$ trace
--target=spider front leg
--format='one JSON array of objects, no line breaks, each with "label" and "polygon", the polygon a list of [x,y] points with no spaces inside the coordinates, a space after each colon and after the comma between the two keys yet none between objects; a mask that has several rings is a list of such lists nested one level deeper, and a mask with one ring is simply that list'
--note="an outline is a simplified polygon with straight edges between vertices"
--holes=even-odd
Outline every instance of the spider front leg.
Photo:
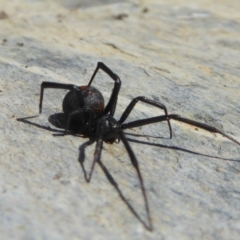
[{"label": "spider front leg", "polygon": [[146,192],[144,185],[143,179],[140,171],[137,159],[131,147],[130,146],[124,133],[121,129],[119,132],[119,136],[123,143],[130,157],[131,162],[137,173],[141,188],[143,197],[144,198],[145,206],[146,211],[148,220],[149,226],[145,226],[149,229],[148,230],[152,231],[153,230],[152,223],[150,215],[150,212],[148,202]]},{"label": "spider front leg", "polygon": [[39,111],[39,115],[42,111],[42,107],[43,97],[44,90],[45,88],[62,89],[71,90],[75,92],[78,99],[79,104],[82,108],[84,105],[84,99],[81,91],[79,87],[75,85],[71,84],[66,84],[51,82],[42,82],[41,87],[40,94]]},{"label": "spider front leg", "polygon": [[124,124],[122,124],[122,129],[132,128],[141,126],[155,123],[164,121],[168,121],[171,119],[189,124],[203,129],[213,133],[218,133],[232,141],[240,145],[240,142],[228,135],[214,127],[210,126],[206,124],[195,121],[190,119],[184,118],[179,115],[174,114],[170,114],[170,115],[159,116],[151,118],[144,119],[131,122]]},{"label": "spider front leg", "polygon": [[100,69],[102,70],[110,76],[115,82],[113,90],[108,103],[103,112],[101,115],[102,116],[108,113],[112,116],[114,115],[117,102],[118,96],[120,89],[121,85],[121,81],[117,74],[113,73],[112,70],[107,67],[104,63],[100,62],[98,62],[97,66],[89,82],[88,86],[90,86],[98,71]]},{"label": "spider front leg", "polygon": [[[172,137],[172,130],[170,122],[170,119],[166,116],[168,116],[168,114],[166,106],[160,103],[146,98],[147,97],[140,96],[135,98],[134,98],[130,103],[122,115],[119,121],[121,124],[124,123],[127,118],[135,106],[138,101],[144,102],[145,103],[159,108],[163,110],[164,110],[170,133],[170,140]],[[145,123],[148,124],[148,122]],[[147,119],[146,120],[147,122]]]},{"label": "spider front leg", "polygon": [[103,126],[100,126],[100,128],[98,134],[97,141],[94,153],[94,157],[91,167],[88,177],[86,176],[85,178],[87,182],[90,182],[94,168],[94,167],[97,161],[98,163],[101,157],[101,154],[103,146]]}]

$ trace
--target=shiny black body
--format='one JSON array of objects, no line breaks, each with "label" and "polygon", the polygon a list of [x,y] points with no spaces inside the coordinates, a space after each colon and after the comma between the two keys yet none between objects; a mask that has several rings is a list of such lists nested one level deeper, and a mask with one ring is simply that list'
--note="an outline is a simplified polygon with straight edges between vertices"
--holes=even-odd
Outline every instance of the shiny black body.
[{"label": "shiny black body", "polygon": [[[68,120],[66,128],[66,132],[69,129],[75,132],[86,135],[92,135],[96,128],[96,123],[95,119],[98,115],[102,113],[104,109],[104,99],[101,93],[95,88],[91,86],[79,86],[80,91],[70,90],[66,95],[63,100],[62,106],[64,114]],[[83,100],[82,102],[81,104],[81,100]]]},{"label": "shiny black body", "polygon": [[[165,106],[158,102],[146,98],[142,96],[137,97],[132,100],[124,112],[119,120],[114,119],[114,115],[121,83],[120,78],[114,73],[103,63],[99,62],[88,85],[79,87],[75,85],[49,82],[43,82],[41,86],[39,110],[41,114],[44,88],[48,88],[65,89],[69,90],[63,101],[63,111],[66,117],[67,121],[65,132],[69,130],[75,131],[87,137],[95,138],[96,144],[94,155],[94,158],[88,178],[86,179],[89,183],[96,162],[99,162],[104,141],[108,143],[113,143],[116,141],[122,141],[129,155],[132,164],[136,170],[140,183],[145,204],[149,225],[144,225],[148,230],[152,230],[152,226],[146,193],[144,186],[137,159],[128,142],[123,130],[163,121],[167,121],[170,133],[170,138],[172,138],[172,130],[170,122],[170,119],[172,119],[186,123],[206,130],[212,132],[221,134],[239,145],[239,142],[217,129],[208,125],[184,118],[174,114],[169,115]],[[114,87],[108,103],[105,107],[102,94],[95,88],[90,85],[99,69],[101,69],[111,77],[114,82]],[[138,101],[146,103],[164,111],[164,115],[157,116],[126,123],[125,122],[131,112]]]}]

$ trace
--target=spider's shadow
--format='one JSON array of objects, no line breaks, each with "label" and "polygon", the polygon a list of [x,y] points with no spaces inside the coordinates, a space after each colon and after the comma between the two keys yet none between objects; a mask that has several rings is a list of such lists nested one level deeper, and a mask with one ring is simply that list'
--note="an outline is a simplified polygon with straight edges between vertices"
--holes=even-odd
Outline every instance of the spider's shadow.
[{"label": "spider's shadow", "polygon": [[51,124],[57,128],[59,128],[64,130],[66,126],[67,123],[66,118],[64,113],[57,113],[50,115],[48,119],[48,120]]},{"label": "spider's shadow", "polygon": [[35,116],[31,116],[22,118],[17,118],[16,120],[23,123],[28,124],[35,127],[42,129],[47,130],[51,132],[59,133],[63,133],[63,131],[57,129],[53,129],[53,128],[40,125],[40,124],[29,121],[29,119],[33,119],[34,118],[39,117],[39,115],[33,115]]},{"label": "spider's shadow", "polygon": [[[21,122],[29,124],[33,126],[53,132],[53,136],[64,136],[64,131],[66,124],[66,119],[64,113],[57,113],[50,116],[48,120],[51,124],[57,128],[61,129],[61,130],[50,128],[52,127],[46,127],[28,120],[32,118],[38,117],[38,115],[24,118],[18,118],[17,120]],[[125,197],[119,187],[117,183],[109,172],[105,165],[99,159],[98,163],[101,168],[105,174],[108,180],[112,185],[118,193],[123,202],[127,205],[129,209],[132,213],[143,225],[147,229],[149,229],[148,225],[144,222],[129,202]],[[240,162],[240,160],[228,159],[215,156],[208,155],[190,150],[174,146],[169,146],[161,144],[142,141],[134,139],[128,138],[128,142],[129,141],[141,144],[147,145],[164,148],[180,151],[186,152],[192,154],[223,160],[233,161]],[[86,142],[79,146],[79,153],[78,160],[82,168],[84,175],[86,182],[87,180],[87,174],[86,170],[84,166],[85,153],[85,149],[96,141],[94,138],[91,138]],[[150,137],[152,136],[127,133],[125,134],[131,136],[144,137]],[[75,133],[70,133],[71,135],[79,137],[79,136],[84,137],[79,134]]]},{"label": "spider's shadow", "polygon": [[143,141],[138,140],[130,138],[126,138],[128,139],[128,141],[140,144],[149,145],[154,147],[158,147],[163,148],[174,150],[185,152],[192,154],[215,159],[222,160],[237,162],[240,162],[240,160],[227,158],[220,157],[206,154],[190,150],[182,148],[175,146],[169,146],[157,143],[154,143]]}]

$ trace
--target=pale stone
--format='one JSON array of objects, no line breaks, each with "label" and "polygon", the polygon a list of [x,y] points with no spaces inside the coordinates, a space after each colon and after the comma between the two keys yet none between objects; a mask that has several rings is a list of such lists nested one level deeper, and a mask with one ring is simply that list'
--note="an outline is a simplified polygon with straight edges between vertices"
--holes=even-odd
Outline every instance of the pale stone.
[{"label": "pale stone", "polygon": [[[131,145],[138,158],[149,202],[154,231],[148,232],[122,200],[100,167],[96,165],[91,182],[86,183],[82,169],[78,163],[79,147],[83,148],[88,139],[69,135],[62,137],[53,135],[61,131],[48,121],[49,117],[61,111],[62,99],[67,91],[47,89],[44,96],[43,113],[38,117],[39,92],[41,81],[49,81],[87,85],[98,61],[104,62],[123,80],[116,111],[117,120],[134,96],[145,96],[166,105],[169,112],[211,125],[223,131],[240,141],[240,106],[239,102],[240,84],[240,5],[238,0],[220,1],[207,0],[203,1],[152,0],[112,1],[67,1],[2,0],[0,11],[0,70],[0,92],[1,104],[0,131],[0,190],[0,233],[1,239],[194,239],[238,239],[240,234],[240,146],[221,136],[172,120],[174,134],[173,139],[168,139],[169,135],[166,123],[161,123],[127,131]],[[122,144],[105,144],[101,160],[119,186],[128,202],[147,224],[147,220],[138,179]],[[113,81],[100,71],[94,84],[103,94],[107,101],[112,91]],[[128,120],[164,114],[157,109],[138,103]],[[85,168],[90,169],[95,144],[86,148]],[[17,121],[17,118],[36,116],[23,121]]]}]

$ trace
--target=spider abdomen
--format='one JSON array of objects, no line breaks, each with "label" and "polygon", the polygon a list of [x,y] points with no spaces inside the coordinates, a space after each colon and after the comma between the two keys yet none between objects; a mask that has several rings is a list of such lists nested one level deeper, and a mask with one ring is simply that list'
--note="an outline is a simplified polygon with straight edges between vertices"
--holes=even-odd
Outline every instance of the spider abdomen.
[{"label": "spider abdomen", "polygon": [[[89,86],[81,86],[79,87],[81,91],[81,92],[76,91],[72,90],[67,93],[63,100],[62,106],[64,114],[67,115],[75,111],[79,110],[83,108],[88,108],[92,110],[94,114],[94,116],[96,116],[103,112],[104,108],[104,99],[100,91],[99,92],[96,88]],[[82,98],[83,96],[83,104],[78,100]],[[79,94],[80,96],[77,95]]]}]

